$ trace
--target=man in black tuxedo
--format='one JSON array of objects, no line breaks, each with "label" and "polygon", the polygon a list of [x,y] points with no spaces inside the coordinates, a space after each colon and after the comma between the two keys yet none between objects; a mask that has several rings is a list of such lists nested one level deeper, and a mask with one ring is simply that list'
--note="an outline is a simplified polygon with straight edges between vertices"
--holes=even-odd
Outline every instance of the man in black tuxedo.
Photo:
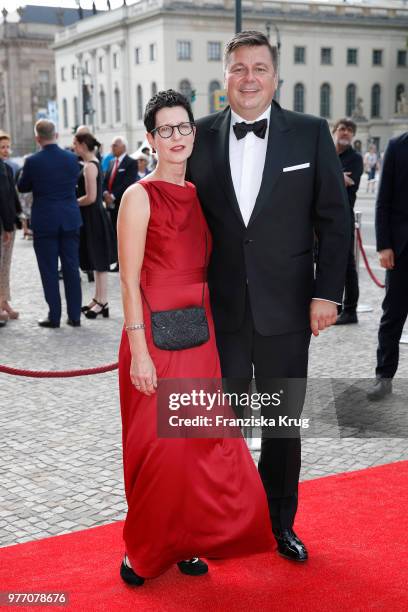
[{"label": "man in black tuxedo", "polygon": [[372,389],[368,394],[368,398],[373,401],[381,399],[392,392],[392,379],[397,371],[399,359],[399,344],[408,312],[408,149],[408,131],[398,137],[391,139],[384,156],[381,178],[376,202],[376,234],[377,250],[381,266],[386,269],[386,294],[382,305],[383,313],[380,324],[378,338],[376,380]]},{"label": "man in black tuxedo", "polygon": [[[213,238],[213,248],[208,275],[222,374],[229,390],[247,391],[254,372],[258,392],[278,391],[273,385],[276,379],[306,379],[310,337],[336,322],[337,304],[341,303],[349,243],[349,221],[343,175],[326,120],[283,110],[273,99],[277,83],[277,52],[261,32],[241,32],[227,44],[225,54],[225,80],[230,106],[222,112],[198,120],[195,147],[189,162],[189,177],[196,186]],[[280,555],[302,562],[308,558],[306,548],[293,530],[300,468],[300,437],[269,437],[263,435],[259,471],[266,490],[273,530]],[[313,246],[316,235],[319,241],[319,257],[314,275]],[[303,406],[305,387],[298,398],[295,412],[299,413]]]},{"label": "man in black tuxedo", "polygon": [[[117,221],[119,209],[122,197],[127,188],[138,180],[137,174],[138,170],[137,162],[127,154],[127,143],[125,139],[119,136],[114,139],[111,146],[114,157],[104,178],[103,193],[103,198],[111,217],[112,224],[117,236]],[[119,271],[117,264],[113,271]]]}]

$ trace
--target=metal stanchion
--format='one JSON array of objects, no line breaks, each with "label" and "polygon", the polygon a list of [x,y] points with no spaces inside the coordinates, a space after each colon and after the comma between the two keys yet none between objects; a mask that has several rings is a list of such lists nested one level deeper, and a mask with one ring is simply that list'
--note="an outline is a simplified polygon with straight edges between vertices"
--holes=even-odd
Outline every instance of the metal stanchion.
[{"label": "metal stanchion", "polygon": [[[361,232],[362,220],[362,211],[355,211],[355,226],[354,249],[354,253],[356,265],[357,276],[359,277],[360,253],[359,245],[357,237],[357,229]],[[359,303],[357,308],[357,312],[360,313],[372,312],[374,310],[371,306]]]}]

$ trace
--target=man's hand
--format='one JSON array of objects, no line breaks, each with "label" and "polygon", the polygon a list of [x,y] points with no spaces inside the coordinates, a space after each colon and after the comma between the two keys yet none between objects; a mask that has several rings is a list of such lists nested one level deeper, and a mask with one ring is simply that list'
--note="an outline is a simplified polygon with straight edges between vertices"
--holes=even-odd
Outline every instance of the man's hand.
[{"label": "man's hand", "polygon": [[12,238],[13,232],[3,231],[2,236],[2,240],[4,244],[6,244],[10,242]]},{"label": "man's hand", "polygon": [[313,335],[318,336],[320,331],[322,331],[336,322],[337,318],[337,305],[333,302],[317,299],[312,299],[310,307],[310,324]]},{"label": "man's hand", "polygon": [[344,177],[345,185],[347,187],[353,186],[355,183],[351,177],[348,175],[351,175],[351,172],[345,172],[343,173]]},{"label": "man's hand", "polygon": [[394,251],[391,249],[385,249],[378,252],[379,261],[381,266],[386,269],[393,269],[395,265],[395,260]]},{"label": "man's hand", "polygon": [[112,195],[107,191],[106,190],[103,194],[103,198],[104,200],[107,204],[111,204],[113,200],[112,197]]}]

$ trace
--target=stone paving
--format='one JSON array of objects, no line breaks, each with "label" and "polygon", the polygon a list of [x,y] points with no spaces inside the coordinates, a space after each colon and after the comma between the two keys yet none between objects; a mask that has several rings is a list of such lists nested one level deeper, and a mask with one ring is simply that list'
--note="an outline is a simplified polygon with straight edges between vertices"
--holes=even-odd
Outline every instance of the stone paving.
[{"label": "stone paving", "polygon": [[[118,399],[117,372],[72,379],[25,379],[0,374],[0,546],[61,534],[123,519],[126,511],[122,474],[121,426]],[[38,370],[84,368],[116,361],[122,322],[118,274],[109,274],[111,318],[93,321],[84,320],[81,328],[74,329],[63,324],[59,330],[39,329],[36,320],[47,314],[31,241],[24,241],[17,236],[12,276],[13,305],[21,311],[21,317],[0,331],[0,363]],[[361,302],[372,306],[374,311],[360,314],[360,325],[331,329],[312,340],[310,358],[310,376],[312,380],[339,378],[367,385],[374,372],[376,340],[382,294],[361,268]],[[305,437],[303,444],[302,480],[402,460],[408,460],[408,444],[395,427],[389,437],[376,430],[375,437],[346,437],[340,427],[329,437]],[[399,398],[398,411],[404,406],[408,367],[408,345],[401,345],[401,363],[395,385],[395,396]],[[379,410],[378,417],[396,408],[390,397]],[[92,297],[93,287],[83,276],[84,301]],[[370,259],[374,262],[376,257],[371,250]]]}]

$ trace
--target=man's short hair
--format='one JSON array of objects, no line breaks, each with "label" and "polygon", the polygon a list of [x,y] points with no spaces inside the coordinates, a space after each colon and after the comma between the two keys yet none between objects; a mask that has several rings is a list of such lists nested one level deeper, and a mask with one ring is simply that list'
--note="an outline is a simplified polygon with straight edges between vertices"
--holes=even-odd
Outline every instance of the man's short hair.
[{"label": "man's short hair", "polygon": [[226,45],[224,51],[224,70],[227,65],[230,55],[237,49],[241,47],[266,46],[269,50],[271,55],[273,67],[276,74],[278,67],[278,54],[277,47],[271,45],[266,35],[259,31],[253,31],[249,30],[247,31],[239,32],[233,36]]},{"label": "man's short hair", "polygon": [[1,131],[0,132],[0,141],[5,140],[9,140],[7,141],[11,142],[11,137],[8,133]]},{"label": "man's short hair", "polygon": [[355,135],[357,130],[357,126],[356,124],[352,119],[348,118],[344,118],[337,120],[333,127],[332,131],[333,135],[337,130],[340,125],[345,125],[345,127],[349,128],[353,131],[353,135]]},{"label": "man's short hair", "polygon": [[46,119],[41,119],[36,122],[35,127],[35,132],[36,136],[42,140],[47,141],[51,141],[55,139],[56,135],[56,128],[55,124],[51,121]]},{"label": "man's short hair", "polygon": [[112,144],[116,142],[120,142],[125,148],[127,151],[128,145],[127,139],[123,136],[117,136],[112,140]]}]

